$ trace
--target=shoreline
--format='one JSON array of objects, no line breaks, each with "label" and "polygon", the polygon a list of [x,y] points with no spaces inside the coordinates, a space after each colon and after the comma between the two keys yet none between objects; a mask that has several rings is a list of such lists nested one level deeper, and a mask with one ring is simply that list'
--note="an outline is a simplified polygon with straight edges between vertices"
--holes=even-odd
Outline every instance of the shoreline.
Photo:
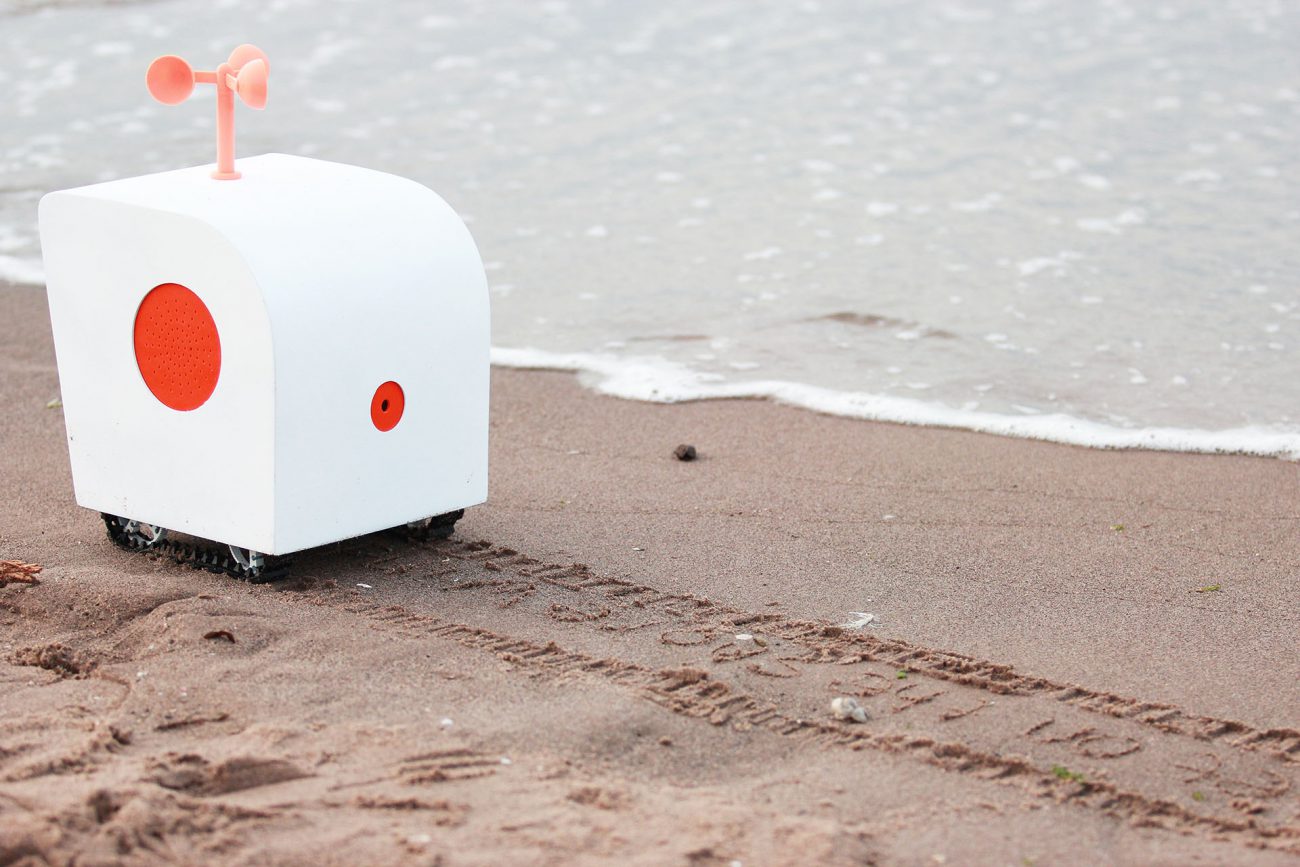
[{"label": "shoreline", "polygon": [[[153,847],[208,862],[338,860],[388,864],[443,853],[451,863],[867,863],[1189,863],[1287,864],[1300,850],[1294,794],[1300,784],[1300,673],[1294,653],[1300,607],[1300,464],[1266,458],[1091,449],[954,430],[859,421],[756,400],[660,404],[610,399],[582,387],[571,374],[493,369],[490,500],[468,511],[449,543],[414,545],[378,535],[302,553],[287,583],[255,587],[112,548],[97,517],[73,504],[57,385],[43,293],[0,289],[0,313],[22,337],[0,346],[2,469],[11,505],[0,513],[0,558],[41,564],[40,584],[1,586],[0,835],[46,857],[148,861]],[[827,709],[835,695],[857,696],[869,721],[837,723]],[[680,443],[697,447],[698,461],[673,459]]]},{"label": "shoreline", "polygon": [[[1300,462],[1300,432],[1275,431],[1265,426],[1211,429],[1158,426],[1120,427],[1062,413],[1041,413],[1023,416],[959,409],[944,404],[897,396],[838,390],[784,379],[714,384],[703,374],[656,356],[613,357],[596,353],[565,353],[527,348],[492,346],[493,368],[573,373],[597,394],[641,402],[671,404],[713,400],[764,400],[820,414],[879,423],[954,430],[1097,449],[1276,458],[1287,462]],[[0,272],[0,289],[44,292],[43,275],[34,265],[27,281],[12,283]]]},{"label": "shoreline", "polygon": [[709,385],[702,374],[656,357],[617,358],[590,353],[555,353],[543,350],[492,347],[493,367],[522,370],[567,372],[578,375],[595,393],[636,401],[671,404],[710,400],[752,399],[765,400],[821,414],[870,422],[955,430],[1105,450],[1133,450],[1196,454],[1272,457],[1287,461],[1300,461],[1300,432],[1279,432],[1260,426],[1212,430],[1153,426],[1131,428],[1117,427],[1062,413],[1044,413],[1022,416],[958,409],[942,404],[895,396],[836,390],[783,379]]}]

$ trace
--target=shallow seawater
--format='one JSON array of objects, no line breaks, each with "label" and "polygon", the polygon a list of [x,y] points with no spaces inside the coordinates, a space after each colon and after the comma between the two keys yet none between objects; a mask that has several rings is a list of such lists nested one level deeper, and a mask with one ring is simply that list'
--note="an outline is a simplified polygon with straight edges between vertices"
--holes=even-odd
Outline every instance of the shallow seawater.
[{"label": "shallow seawater", "polygon": [[643,400],[760,393],[825,411],[1099,444],[1300,455],[1300,57],[1300,4],[1280,2],[714,2],[369,2],[0,2],[0,86],[7,95],[0,132],[0,277],[39,282],[35,202],[47,190],[213,160],[213,97],[202,88],[181,107],[153,104],[142,84],[151,57],[173,52],[209,69],[241,41],[257,42],[272,58],[268,111],[237,110],[241,153],[281,151],[365,165],[410,176],[432,186],[469,220],[489,271],[497,362],[583,369],[589,384]]}]

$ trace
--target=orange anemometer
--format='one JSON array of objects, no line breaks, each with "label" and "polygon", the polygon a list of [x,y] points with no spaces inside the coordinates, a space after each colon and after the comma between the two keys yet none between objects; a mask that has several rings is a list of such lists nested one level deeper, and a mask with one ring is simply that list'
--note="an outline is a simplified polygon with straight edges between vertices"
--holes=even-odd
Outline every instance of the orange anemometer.
[{"label": "orange anemometer", "polygon": [[147,70],[146,81],[150,94],[161,103],[172,105],[181,103],[192,93],[195,83],[214,83],[217,90],[217,167],[211,177],[223,180],[239,179],[240,173],[234,169],[234,94],[238,93],[241,100],[251,108],[259,110],[266,106],[269,65],[265,53],[249,43],[237,47],[226,61],[211,72],[195,71],[186,60],[174,55],[165,55],[154,60]]}]

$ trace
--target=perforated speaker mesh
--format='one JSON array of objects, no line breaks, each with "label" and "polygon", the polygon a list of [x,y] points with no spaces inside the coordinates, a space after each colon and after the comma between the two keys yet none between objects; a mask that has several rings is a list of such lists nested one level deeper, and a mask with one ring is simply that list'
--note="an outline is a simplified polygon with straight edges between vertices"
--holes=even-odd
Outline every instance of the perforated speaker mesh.
[{"label": "perforated speaker mesh", "polygon": [[152,289],[141,302],[134,322],[134,349],[138,367],[147,386],[157,399],[174,410],[185,411],[196,409],[207,401],[215,389],[219,377],[221,362],[220,340],[214,320],[204,302],[191,290],[177,283],[164,283]]}]

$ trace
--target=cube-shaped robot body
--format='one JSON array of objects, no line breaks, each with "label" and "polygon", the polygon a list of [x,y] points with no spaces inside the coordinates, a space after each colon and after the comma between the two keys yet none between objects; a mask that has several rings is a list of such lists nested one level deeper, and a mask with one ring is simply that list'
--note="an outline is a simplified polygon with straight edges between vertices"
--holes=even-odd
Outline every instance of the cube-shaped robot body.
[{"label": "cube-shaped robot body", "polygon": [[485,501],[487,489],[489,310],[485,274],[471,234],[449,205],[432,191],[410,180],[362,168],[270,153],[239,161],[243,177],[235,182],[213,181],[209,167],[185,169],[51,193],[40,203],[40,225],[52,322],[76,495],[82,506],[255,551],[279,555],[439,515]]}]

